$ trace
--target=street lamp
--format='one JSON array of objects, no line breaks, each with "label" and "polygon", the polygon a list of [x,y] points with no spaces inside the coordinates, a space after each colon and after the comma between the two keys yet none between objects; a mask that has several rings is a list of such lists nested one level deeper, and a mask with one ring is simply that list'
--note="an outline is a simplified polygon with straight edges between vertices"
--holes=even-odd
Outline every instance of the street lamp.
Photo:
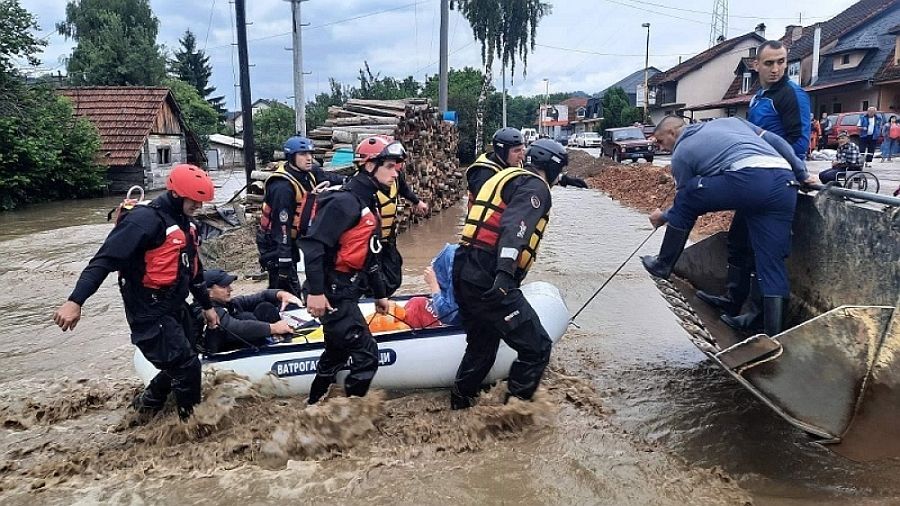
[{"label": "street lamp", "polygon": [[645,22],[641,26],[647,28],[646,43],[645,58],[644,81],[643,86],[644,90],[643,111],[643,122],[646,123],[648,118],[648,107],[649,97],[648,80],[649,58],[650,27],[650,23]]},{"label": "street lamp", "polygon": [[[545,85],[545,93],[544,108],[544,112],[542,120],[545,120],[547,116],[549,105],[549,78],[543,78]],[[549,133],[549,125],[547,128],[548,131],[543,133]],[[540,126],[542,127],[545,125],[541,124]],[[545,121],[540,122],[543,123]]]}]

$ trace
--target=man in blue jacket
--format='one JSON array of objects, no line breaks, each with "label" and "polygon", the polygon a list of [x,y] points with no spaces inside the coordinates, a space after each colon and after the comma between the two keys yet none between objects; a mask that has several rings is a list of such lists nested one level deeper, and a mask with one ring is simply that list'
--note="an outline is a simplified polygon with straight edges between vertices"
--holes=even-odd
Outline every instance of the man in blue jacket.
[{"label": "man in blue jacket", "polygon": [[659,123],[654,134],[662,147],[673,152],[671,165],[677,191],[673,207],[664,212],[658,209],[651,214],[650,221],[656,227],[669,223],[658,256],[642,256],[643,267],[652,275],[668,279],[698,217],[705,213],[724,210],[735,210],[745,214],[751,242],[756,253],[755,262],[763,298],[764,331],[771,337],[781,332],[784,303],[790,294],[785,259],[789,254],[791,229],[799,184],[814,182],[802,161],[796,157],[790,145],[780,137],[738,118],[727,118],[686,126],[680,118],[669,116]]},{"label": "man in blue jacket", "polygon": [[860,149],[861,154],[865,154],[865,160],[866,164],[870,163],[873,158],[879,136],[881,135],[882,123],[882,117],[876,113],[877,109],[874,107],[869,107],[866,114],[860,116],[857,125],[859,129]]},{"label": "man in blue jacket", "polygon": [[[768,40],[758,47],[755,61],[761,87],[751,101],[747,119],[751,123],[784,139],[791,147],[797,158],[805,160],[809,145],[811,128],[810,100],[805,91],[787,76],[787,50],[780,41]],[[728,233],[728,257],[726,293],[720,296],[698,290],[698,298],[722,312],[724,322],[737,330],[754,330],[761,324],[761,302],[757,277],[753,275],[755,263],[745,213],[737,210]],[[749,294],[750,298],[747,312],[739,314]]]}]

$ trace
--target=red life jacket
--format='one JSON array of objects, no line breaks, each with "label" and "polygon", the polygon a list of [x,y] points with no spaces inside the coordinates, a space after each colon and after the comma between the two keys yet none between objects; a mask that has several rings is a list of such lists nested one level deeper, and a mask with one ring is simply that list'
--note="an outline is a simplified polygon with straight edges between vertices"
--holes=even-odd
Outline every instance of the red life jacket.
[{"label": "red life jacket", "polygon": [[361,271],[365,268],[369,253],[378,241],[379,217],[367,207],[363,207],[360,212],[360,218],[357,224],[344,232],[339,239],[339,245],[334,268],[337,271],[350,274]]},{"label": "red life jacket", "polygon": [[[142,285],[147,288],[154,289],[165,289],[174,286],[179,280],[179,274],[186,276],[189,282],[197,273],[199,268],[197,260],[197,253],[199,249],[199,240],[195,224],[190,222],[188,238],[185,233],[166,213],[159,213],[166,223],[165,238],[161,245],[146,252],[144,256],[145,264],[145,272],[142,278]],[[193,247],[189,247],[188,240]]]},{"label": "red life jacket", "polygon": [[[269,183],[280,178],[287,179],[293,187],[295,196],[296,205],[293,220],[291,227],[291,237],[295,239],[304,235],[308,225],[309,221],[312,217],[312,201],[307,206],[308,198],[317,184],[315,177],[313,173],[309,173],[309,177],[312,185],[311,187],[304,184],[294,176],[287,170],[286,165],[281,165],[276,171],[272,173],[266,181],[266,190],[268,190]],[[264,202],[260,219],[260,229],[266,233],[271,230],[273,218],[272,213],[272,209],[267,202]]]}]

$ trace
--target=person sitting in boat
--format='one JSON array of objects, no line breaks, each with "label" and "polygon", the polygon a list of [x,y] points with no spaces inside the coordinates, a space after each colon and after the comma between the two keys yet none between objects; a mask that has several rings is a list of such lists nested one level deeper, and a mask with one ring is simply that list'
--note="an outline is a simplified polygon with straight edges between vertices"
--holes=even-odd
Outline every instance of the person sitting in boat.
[{"label": "person sitting in boat", "polygon": [[[459,325],[461,321],[459,315],[459,309],[453,293],[453,259],[459,244],[447,244],[432,261],[430,266],[425,269],[424,278],[429,287],[432,294],[431,301],[432,308],[441,324],[450,325]],[[410,312],[409,306],[406,313]]]},{"label": "person sitting in boat", "polygon": [[[219,325],[216,329],[208,328],[203,332],[203,342],[207,353],[216,353],[249,347],[257,347],[275,342],[278,336],[294,334],[292,327],[281,318],[280,311],[291,305],[302,306],[301,300],[289,292],[283,290],[267,289],[251,295],[232,297],[232,284],[237,277],[220,269],[209,269],[203,275],[213,307],[219,316]],[[193,303],[191,308],[196,317],[201,307]]]},{"label": "person sitting in boat", "polygon": [[494,364],[501,339],[519,354],[509,370],[507,399],[512,396],[531,401],[550,358],[552,342],[534,309],[525,298],[519,287],[533,263],[540,242],[548,222],[551,203],[550,187],[556,184],[568,162],[566,149],[554,140],[542,139],[532,144],[526,152],[524,168],[507,168],[494,175],[482,186],[467,215],[459,246],[454,255],[453,270],[453,290],[459,306],[462,323],[467,335],[467,347],[458,369],[450,397],[450,409],[464,409],[474,406],[481,384]]},{"label": "person sitting in boat", "polygon": [[[311,385],[308,403],[315,404],[326,394],[337,373],[349,365],[350,372],[343,383],[347,396],[365,396],[378,368],[378,347],[357,304],[362,292],[360,278],[365,279],[375,298],[376,309],[384,313],[390,311],[385,282],[380,271],[381,229],[377,191],[388,191],[397,179],[399,170],[408,155],[401,142],[391,141],[366,160],[360,171],[338,190],[326,192],[317,198],[317,210],[306,234],[298,242],[304,256],[306,278],[305,287],[307,312],[322,322],[325,348],[317,364],[316,375]],[[362,141],[362,145],[382,145],[383,138],[370,137]]]},{"label": "person sitting in boat", "polygon": [[698,217],[709,212],[731,210],[744,213],[755,255],[757,278],[763,302],[763,324],[766,335],[774,336],[782,331],[784,303],[790,294],[785,259],[788,255],[791,241],[791,228],[797,200],[798,183],[815,183],[818,178],[809,174],[803,161],[796,156],[792,147],[781,137],[738,118],[723,118],[686,127],[682,118],[668,116],[657,125],[654,135],[663,148],[672,151],[672,171],[676,184],[675,204],[665,212],[657,208],[650,216],[650,223],[656,228],[668,223],[658,255],[640,257],[645,268],[653,276],[668,279],[679,258]]}]

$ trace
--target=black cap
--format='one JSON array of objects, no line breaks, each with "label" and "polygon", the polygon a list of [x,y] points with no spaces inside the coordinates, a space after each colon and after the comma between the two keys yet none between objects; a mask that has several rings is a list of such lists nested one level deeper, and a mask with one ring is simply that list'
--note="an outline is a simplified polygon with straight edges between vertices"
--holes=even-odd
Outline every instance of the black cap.
[{"label": "black cap", "polygon": [[217,285],[222,287],[226,287],[236,280],[238,276],[231,275],[221,269],[209,269],[204,272],[204,278],[207,288]]}]

